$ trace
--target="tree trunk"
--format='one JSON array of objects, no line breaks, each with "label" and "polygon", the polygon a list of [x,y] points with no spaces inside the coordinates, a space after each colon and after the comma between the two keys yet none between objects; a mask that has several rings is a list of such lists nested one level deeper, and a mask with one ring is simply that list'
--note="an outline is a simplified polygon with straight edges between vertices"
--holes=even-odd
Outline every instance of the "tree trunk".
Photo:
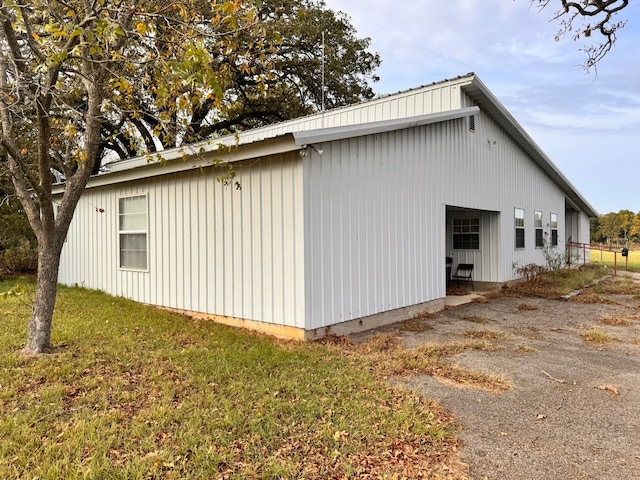
[{"label": "tree trunk", "polygon": [[53,350],[50,343],[53,312],[56,300],[60,253],[59,249],[43,247],[38,250],[38,266],[36,294],[32,309],[32,315],[29,322],[27,343],[23,350],[23,354],[30,355],[49,353]]}]

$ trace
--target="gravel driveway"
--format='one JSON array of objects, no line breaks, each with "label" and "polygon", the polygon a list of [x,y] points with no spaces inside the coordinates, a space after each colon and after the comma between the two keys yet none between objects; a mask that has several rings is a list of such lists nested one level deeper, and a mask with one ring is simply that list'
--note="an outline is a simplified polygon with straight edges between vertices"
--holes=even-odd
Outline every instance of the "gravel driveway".
[{"label": "gravel driveway", "polygon": [[[434,319],[426,320],[431,328],[419,333],[396,330],[407,349],[426,343],[445,343],[467,340],[470,331],[507,333],[508,337],[490,341],[500,348],[492,352],[469,350],[452,358],[453,362],[468,369],[503,375],[513,382],[513,387],[499,395],[474,388],[462,388],[424,375],[401,380],[404,386],[438,402],[452,413],[461,426],[462,460],[469,464],[469,475],[474,479],[639,479],[640,475],[640,303],[637,295],[609,296],[614,304],[588,304],[540,299],[500,297],[491,299],[488,303],[472,303],[446,310]],[[594,331],[601,343],[585,340],[583,334]]]}]

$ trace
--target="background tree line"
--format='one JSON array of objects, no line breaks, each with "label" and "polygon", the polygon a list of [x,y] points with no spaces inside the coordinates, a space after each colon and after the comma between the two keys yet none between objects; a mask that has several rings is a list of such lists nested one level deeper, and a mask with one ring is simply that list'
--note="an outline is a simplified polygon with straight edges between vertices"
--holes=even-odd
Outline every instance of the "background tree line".
[{"label": "background tree line", "polygon": [[600,243],[614,240],[615,239],[628,239],[629,242],[640,243],[640,212],[635,213],[629,210],[624,209],[617,212],[611,212],[591,219],[591,241]]},{"label": "background tree line", "polygon": [[0,274],[12,274],[35,273],[37,266],[37,246],[35,236],[21,205],[16,196],[12,192],[12,188],[8,176],[0,176]]}]

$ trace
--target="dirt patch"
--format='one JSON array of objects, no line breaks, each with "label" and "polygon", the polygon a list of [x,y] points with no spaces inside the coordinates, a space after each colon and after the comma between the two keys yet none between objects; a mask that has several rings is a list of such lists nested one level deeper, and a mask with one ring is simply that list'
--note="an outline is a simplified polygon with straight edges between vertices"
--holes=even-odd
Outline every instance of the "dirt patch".
[{"label": "dirt patch", "polygon": [[[599,293],[602,297],[615,298],[615,303],[585,303],[529,298],[494,297],[487,303],[471,303],[446,310],[434,318],[420,319],[426,329],[415,324],[409,329],[387,327],[385,331],[397,337],[406,349],[416,349],[426,343],[447,344],[480,337],[498,347],[494,351],[470,349],[450,357],[448,361],[457,367],[507,377],[514,386],[499,394],[475,388],[464,387],[426,375],[396,378],[394,382],[437,402],[453,414],[461,426],[462,460],[469,464],[469,473],[472,479],[547,479],[552,478],[597,479],[605,478],[636,479],[640,470],[640,369],[640,283],[626,295]],[[613,340],[605,342],[590,341],[587,333],[596,331]],[[353,337],[357,342],[364,337]]]}]

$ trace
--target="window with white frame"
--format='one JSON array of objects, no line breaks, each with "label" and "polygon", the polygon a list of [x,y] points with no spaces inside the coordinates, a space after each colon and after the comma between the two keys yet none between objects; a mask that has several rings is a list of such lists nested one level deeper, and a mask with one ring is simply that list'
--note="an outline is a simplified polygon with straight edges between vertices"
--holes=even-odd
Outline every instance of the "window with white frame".
[{"label": "window with white frame", "polygon": [[551,213],[550,216],[551,241],[551,246],[557,246],[558,244],[558,217],[556,213]]},{"label": "window with white frame", "polygon": [[147,195],[139,195],[137,196],[123,197],[119,199],[119,250],[120,268],[142,270],[147,270],[148,266],[147,229]]},{"label": "window with white frame", "polygon": [[520,208],[515,208],[514,212],[515,234],[515,249],[525,249],[525,210]]},{"label": "window with white frame", "polygon": [[543,213],[540,211],[535,211],[534,214],[535,241],[536,248],[540,248],[544,246],[543,233]]},{"label": "window with white frame", "polygon": [[479,218],[453,218],[453,248],[457,250],[465,249],[466,250],[476,250],[480,249],[480,222]]}]

